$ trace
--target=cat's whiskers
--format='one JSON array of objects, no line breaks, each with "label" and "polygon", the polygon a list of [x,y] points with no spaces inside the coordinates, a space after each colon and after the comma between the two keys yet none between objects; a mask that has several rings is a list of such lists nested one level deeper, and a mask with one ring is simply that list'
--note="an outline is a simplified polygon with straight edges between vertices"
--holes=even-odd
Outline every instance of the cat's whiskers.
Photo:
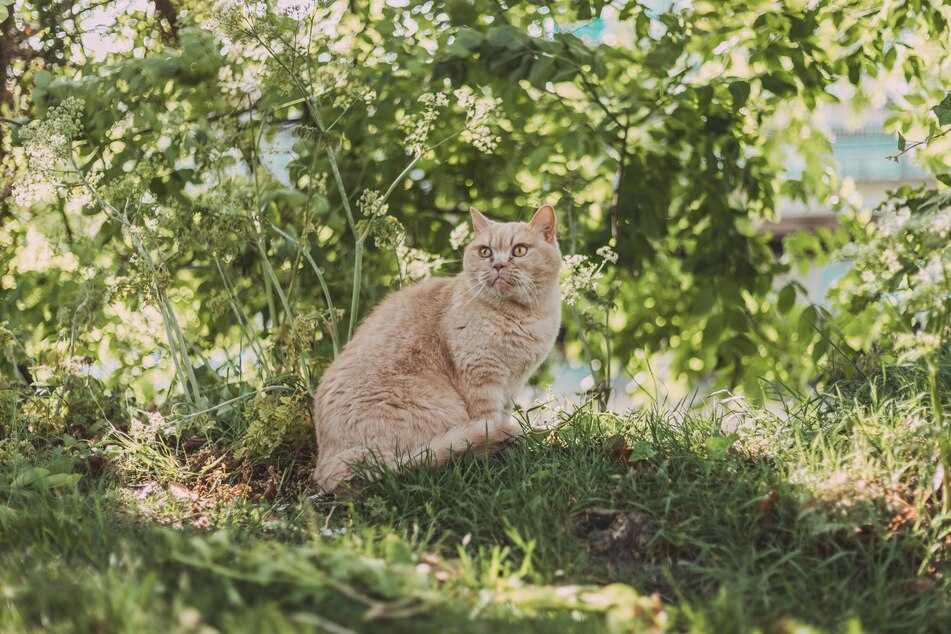
[{"label": "cat's whiskers", "polygon": [[[482,281],[480,285],[474,292],[471,298],[470,298],[464,303],[462,307],[465,308],[470,303],[478,297],[482,290],[486,287],[487,283],[486,281]],[[472,288],[470,285],[470,291]]]},{"label": "cat's whiskers", "polygon": [[519,289],[522,293],[528,305],[533,308],[537,305],[538,287],[536,282],[529,277],[520,274],[514,280]]}]

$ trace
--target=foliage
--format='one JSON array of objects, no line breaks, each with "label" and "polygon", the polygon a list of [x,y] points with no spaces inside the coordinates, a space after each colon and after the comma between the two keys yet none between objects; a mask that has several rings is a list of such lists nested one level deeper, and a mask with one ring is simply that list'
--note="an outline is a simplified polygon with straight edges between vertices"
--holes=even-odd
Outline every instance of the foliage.
[{"label": "foliage", "polygon": [[[43,27],[31,41],[38,55],[12,64],[16,81],[3,109],[15,117],[3,136],[4,166],[15,181],[2,201],[2,309],[11,344],[4,349],[3,372],[28,384],[39,365],[60,373],[73,356],[89,355],[106,386],[118,393],[131,384],[138,400],[183,400],[197,410],[212,406],[225,385],[261,385],[290,373],[310,389],[370,306],[392,289],[435,271],[453,273],[459,264],[450,239],[471,204],[501,219],[519,219],[539,201],[555,202],[573,254],[591,258],[606,244],[619,258],[604,269],[592,322],[568,312],[566,350],[586,359],[597,380],[644,367],[655,354],[671,354],[674,373],[696,377],[715,372],[720,382],[758,390],[760,379],[799,384],[815,370],[797,359],[821,341],[814,327],[792,329],[781,310],[797,298],[794,284],[777,296],[772,281],[791,264],[775,258],[757,224],[773,216],[779,196],[822,199],[836,192],[828,171],[828,142],[807,123],[814,107],[834,98],[836,82],[868,87],[879,76],[903,76],[916,96],[936,90],[926,68],[946,53],[946,17],[929,3],[909,1],[887,12],[854,0],[766,11],[757,3],[726,8],[702,1],[659,14],[637,3],[523,3],[501,12],[491,3],[446,2],[398,7],[372,1],[280,10],[268,3],[203,5],[182,0],[171,15],[165,3],[123,15],[102,34],[127,47],[99,55],[82,51],[83,33]],[[21,0],[5,24],[14,40],[37,20],[54,25],[69,3],[50,5]],[[802,156],[806,170],[790,175],[784,162],[790,151]],[[907,132],[914,118],[905,112],[888,124]],[[903,40],[929,43],[913,47],[891,45],[900,33]],[[584,34],[607,24],[616,25],[594,39]]]},{"label": "foliage", "polygon": [[857,239],[848,243],[842,250],[842,255],[852,260],[855,265],[839,283],[840,301],[857,317],[863,331],[856,341],[867,346],[873,341],[882,349],[898,351],[905,360],[927,359],[933,362],[948,345],[951,325],[951,196],[946,192],[923,191],[906,188],[894,194],[880,207],[876,218],[864,226],[857,223],[854,229]]},{"label": "foliage", "polygon": [[[932,412],[919,396],[929,380],[920,367],[884,366],[872,378],[840,383],[828,395],[777,413],[723,393],[707,411],[645,411],[623,416],[584,409],[561,412],[557,427],[536,433],[516,450],[456,462],[446,468],[386,473],[350,500],[219,496],[201,487],[201,476],[178,473],[179,483],[149,493],[108,476],[79,478],[70,453],[5,464],[0,471],[0,544],[1,628],[19,631],[104,628],[116,631],[196,631],[204,625],[224,631],[259,631],[263,625],[287,630],[462,631],[750,631],[754,629],[927,631],[951,618],[948,583],[951,560],[946,538],[951,520],[935,493]],[[945,359],[938,374],[947,407],[951,370]],[[148,520],[162,503],[165,527]],[[181,506],[182,490],[202,497]],[[166,478],[162,470],[142,465],[155,478]]]},{"label": "foliage", "polygon": [[301,390],[290,394],[283,392],[259,392],[248,404],[243,415],[248,425],[247,430],[242,436],[236,453],[238,457],[251,457],[266,458],[280,455],[281,450],[309,455],[314,452],[311,411],[312,402],[305,391]]},{"label": "foliage", "polygon": [[[0,0],[0,163],[0,602],[0,629],[180,631],[225,630],[564,631],[927,630],[950,619],[951,452],[948,429],[948,196],[944,190],[900,190],[874,216],[852,209],[844,231],[793,235],[779,257],[759,227],[783,198],[842,205],[825,135],[812,124],[817,106],[845,95],[859,107],[889,79],[907,82],[885,127],[947,186],[948,10],[928,2],[675,3],[661,13],[641,3],[444,1],[432,3],[335,2],[310,5],[152,0],[114,15],[96,30],[113,49],[92,52],[84,14],[117,9],[116,2]],[[311,456],[310,399],[320,376],[373,304],[402,284],[458,270],[469,205],[503,220],[521,219],[542,201],[556,204],[565,259],[566,353],[586,361],[601,408],[534,408],[521,415],[554,417],[502,455],[455,461],[445,468],[378,472],[349,498],[304,497]],[[723,391],[702,411],[663,404],[622,415],[603,410],[613,376],[649,368],[662,354],[676,376],[705,377],[755,396],[764,384],[798,394],[780,413]],[[779,279],[796,267],[838,256],[854,260],[827,310],[802,302],[803,287]],[[800,388],[818,379],[824,389],[806,398]]]}]

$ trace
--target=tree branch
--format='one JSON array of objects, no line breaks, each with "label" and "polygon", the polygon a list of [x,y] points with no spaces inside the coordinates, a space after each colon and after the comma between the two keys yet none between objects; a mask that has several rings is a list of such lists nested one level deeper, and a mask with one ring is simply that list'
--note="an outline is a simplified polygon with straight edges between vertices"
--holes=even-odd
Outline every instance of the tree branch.
[{"label": "tree branch", "polygon": [[157,15],[160,19],[163,18],[169,24],[167,29],[161,25],[163,39],[167,42],[177,40],[178,34],[178,13],[170,0],[153,0]]}]

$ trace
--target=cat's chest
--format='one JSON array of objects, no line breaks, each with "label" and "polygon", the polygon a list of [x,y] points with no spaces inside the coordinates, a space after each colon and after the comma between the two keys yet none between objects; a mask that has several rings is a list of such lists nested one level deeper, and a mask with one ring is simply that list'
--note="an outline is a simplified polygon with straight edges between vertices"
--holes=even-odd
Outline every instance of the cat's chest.
[{"label": "cat's chest", "polygon": [[555,315],[547,317],[516,318],[502,314],[494,314],[490,316],[472,317],[461,321],[456,327],[457,345],[453,347],[470,361],[483,360],[488,363],[504,365],[513,375],[518,376],[531,371],[548,355],[557,335],[559,316]]}]

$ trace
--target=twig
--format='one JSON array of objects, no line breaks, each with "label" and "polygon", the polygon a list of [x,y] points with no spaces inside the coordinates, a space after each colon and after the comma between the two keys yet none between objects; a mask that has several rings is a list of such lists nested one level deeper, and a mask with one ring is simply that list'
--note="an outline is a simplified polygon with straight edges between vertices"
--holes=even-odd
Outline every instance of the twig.
[{"label": "twig", "polygon": [[894,155],[886,156],[886,159],[897,163],[900,157],[914,149],[924,144],[929,143],[934,140],[945,136],[951,133],[951,128],[948,128],[938,134],[933,135],[922,141],[912,142],[911,144],[907,144],[905,148]]}]

